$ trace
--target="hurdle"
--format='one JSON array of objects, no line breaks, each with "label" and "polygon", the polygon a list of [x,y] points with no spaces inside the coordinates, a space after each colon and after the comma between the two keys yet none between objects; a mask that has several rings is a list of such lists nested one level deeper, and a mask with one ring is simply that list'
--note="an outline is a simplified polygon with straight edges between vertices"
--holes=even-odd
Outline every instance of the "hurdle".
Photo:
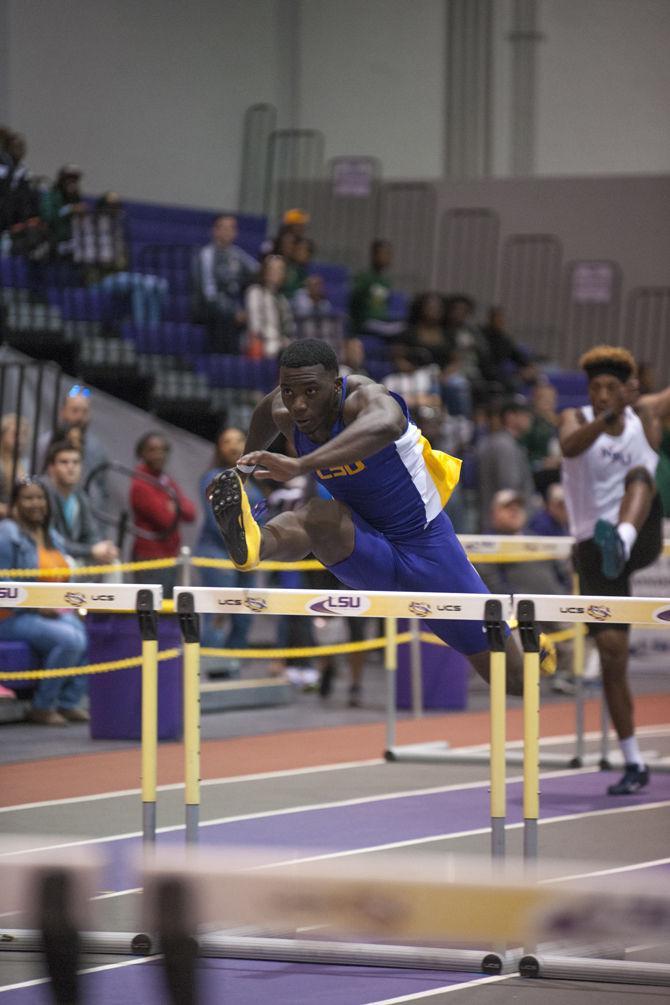
[{"label": "hurdle", "polygon": [[11,582],[0,589],[0,608],[43,608],[76,611],[83,617],[89,611],[128,613],[137,613],[141,643],[142,700],[141,721],[141,785],[143,842],[148,845],[155,842],[156,832],[158,701],[158,641],[156,612],[161,610],[162,590],[158,585],[119,584]]},{"label": "hurdle", "polygon": [[[510,605],[519,624],[519,633],[524,656],[524,668],[527,664],[530,622],[559,621],[571,623],[581,627],[588,624],[619,623],[658,628],[670,628],[670,601],[662,597],[609,597],[562,595],[525,595],[518,594],[509,597]],[[392,747],[389,759],[413,763],[442,763],[479,764],[488,762],[489,754],[484,750],[452,750],[446,740]],[[567,767],[576,768],[592,765],[605,769],[611,767],[603,752],[588,755],[583,754],[583,712],[579,701],[577,705],[578,730],[577,741],[582,754],[571,759],[561,754],[539,753],[538,765],[544,767]],[[526,750],[506,750],[505,755],[506,764],[527,764]],[[653,771],[670,771],[670,757],[649,759]],[[524,728],[530,729],[533,714],[529,707],[524,716]],[[601,708],[602,729],[606,730],[606,713]],[[577,631],[574,640],[580,639],[583,647],[583,633]],[[529,605],[533,605],[533,617],[528,621]],[[528,733],[524,732],[524,749],[528,742]]]}]

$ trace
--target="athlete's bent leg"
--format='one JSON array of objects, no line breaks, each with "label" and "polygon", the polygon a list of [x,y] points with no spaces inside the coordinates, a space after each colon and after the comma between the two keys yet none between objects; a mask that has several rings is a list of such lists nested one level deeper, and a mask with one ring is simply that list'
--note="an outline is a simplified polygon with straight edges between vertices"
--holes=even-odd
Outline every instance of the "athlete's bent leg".
[{"label": "athlete's bent leg", "polygon": [[623,572],[639,533],[649,516],[655,491],[653,479],[646,468],[640,466],[632,469],[626,474],[624,495],[619,510],[618,521],[616,525],[602,518],[597,521],[594,530],[594,539],[601,552],[602,572],[607,579],[616,579]]},{"label": "athlete's bent leg", "polygon": [[353,522],[348,508],[334,500],[313,499],[303,507],[277,516],[261,529],[260,559],[271,559],[281,561],[296,561],[312,554],[325,565],[333,565],[347,559],[353,551],[355,534]]}]

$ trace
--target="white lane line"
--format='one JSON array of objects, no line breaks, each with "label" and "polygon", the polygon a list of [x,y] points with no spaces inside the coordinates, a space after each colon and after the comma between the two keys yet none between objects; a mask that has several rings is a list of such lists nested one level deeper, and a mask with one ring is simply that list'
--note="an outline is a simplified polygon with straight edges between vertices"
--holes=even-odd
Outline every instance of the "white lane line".
[{"label": "white lane line", "polygon": [[400,1005],[400,1003],[411,1002],[421,999],[425,999],[462,990],[487,984],[495,983],[511,979],[519,976],[518,972],[508,974],[493,976],[486,976],[457,984],[449,985],[431,990],[422,992],[414,993],[390,999],[378,1000],[366,1004],[368,1005]]},{"label": "white lane line", "polygon": [[[122,968],[125,967],[139,965],[162,959],[162,955],[153,955],[146,957],[136,958],[111,964],[103,965],[87,968],[77,971],[78,974],[83,975]],[[40,978],[4,986],[0,987],[0,993],[34,986],[47,984],[51,983],[49,978]]]},{"label": "white lane line", "polygon": [[602,876],[634,871],[645,868],[652,868],[658,866],[670,864],[670,857],[638,863],[623,865],[589,872],[566,875],[558,878],[547,879],[539,882],[547,884],[569,881],[584,878]]},{"label": "white lane line", "polygon": [[[382,757],[364,760],[337,763],[330,765],[314,766],[208,779],[201,781],[201,787],[236,784],[324,772],[383,765],[387,763]],[[140,787],[116,791],[12,805],[0,808],[0,814],[75,803],[91,802],[108,799],[130,797],[141,793]],[[636,736],[670,736],[670,727],[658,726],[644,726],[636,728]],[[575,740],[574,734],[564,734],[558,736],[542,738],[540,742],[541,747],[565,744]],[[448,747],[453,752],[471,753],[488,749],[488,743],[464,746]],[[158,791],[164,792],[184,789],[184,782],[158,785]],[[584,734],[585,741],[594,741],[600,739],[600,731],[592,731]],[[508,749],[520,749],[523,745],[523,739],[507,742]],[[432,742],[438,743],[442,741],[424,741],[428,744]]]},{"label": "white lane line", "polygon": [[[381,758],[372,759],[290,769],[202,780],[200,783],[201,787],[217,785],[236,784],[292,776],[354,768],[383,765],[387,762]],[[133,796],[141,793],[140,787],[116,791],[19,804],[4,807],[0,807],[0,813],[16,812],[53,806]],[[158,785],[158,791],[163,792],[184,789],[184,782]]]},{"label": "white lane line", "polygon": [[[220,817],[201,822],[201,828],[222,824],[264,819],[278,816],[298,814],[305,812],[333,809],[405,798],[409,798],[489,787],[490,783],[489,778],[475,782],[457,783],[444,786],[405,790],[399,792],[365,796],[344,800],[289,807],[255,813]],[[141,830],[91,838],[84,838],[36,847],[28,847],[8,852],[0,853],[0,857],[12,856],[67,847],[73,847],[104,843],[141,837]],[[563,769],[540,774],[540,779],[547,779],[591,773],[595,773],[598,769],[592,766],[579,769]],[[159,827],[156,833],[169,833],[185,829],[183,823]],[[507,778],[509,784],[523,782],[523,774]]]},{"label": "white lane line", "polygon": [[[257,870],[307,862],[346,857],[358,854],[364,854],[439,841],[447,841],[465,837],[490,834],[490,825],[480,828],[464,831],[431,836],[342,851],[323,853],[298,859],[291,859],[255,866]],[[538,820],[538,824],[546,826],[556,823],[566,822],[621,813],[661,808],[670,806],[670,801],[656,803],[582,812]],[[505,831],[524,828],[524,821],[506,824]]]}]

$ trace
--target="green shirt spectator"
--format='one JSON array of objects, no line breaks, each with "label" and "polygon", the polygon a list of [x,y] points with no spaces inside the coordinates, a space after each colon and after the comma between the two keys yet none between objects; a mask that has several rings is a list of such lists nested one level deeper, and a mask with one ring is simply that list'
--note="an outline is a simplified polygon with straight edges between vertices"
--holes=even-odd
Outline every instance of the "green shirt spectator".
[{"label": "green shirt spectator", "polygon": [[379,239],[372,242],[370,250],[370,269],[356,276],[350,300],[350,315],[354,332],[363,331],[368,321],[388,321],[388,301],[392,283],[387,273],[392,260],[392,248],[390,242]]}]

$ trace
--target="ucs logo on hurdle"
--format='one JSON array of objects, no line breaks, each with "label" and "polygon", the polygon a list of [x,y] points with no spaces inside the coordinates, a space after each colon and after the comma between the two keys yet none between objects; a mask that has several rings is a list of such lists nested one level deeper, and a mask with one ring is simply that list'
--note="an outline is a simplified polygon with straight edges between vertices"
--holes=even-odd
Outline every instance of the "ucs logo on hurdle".
[{"label": "ucs logo on hurdle", "polygon": [[264,598],[250,597],[243,598],[245,599],[231,598],[219,599],[217,602],[219,606],[226,607],[245,607],[253,613],[258,613],[267,609],[269,603]]},{"label": "ucs logo on hurdle", "polygon": [[340,596],[324,595],[306,604],[306,610],[314,613],[334,615],[345,615],[355,613],[362,613],[370,608],[370,599],[364,596],[346,595]]}]

